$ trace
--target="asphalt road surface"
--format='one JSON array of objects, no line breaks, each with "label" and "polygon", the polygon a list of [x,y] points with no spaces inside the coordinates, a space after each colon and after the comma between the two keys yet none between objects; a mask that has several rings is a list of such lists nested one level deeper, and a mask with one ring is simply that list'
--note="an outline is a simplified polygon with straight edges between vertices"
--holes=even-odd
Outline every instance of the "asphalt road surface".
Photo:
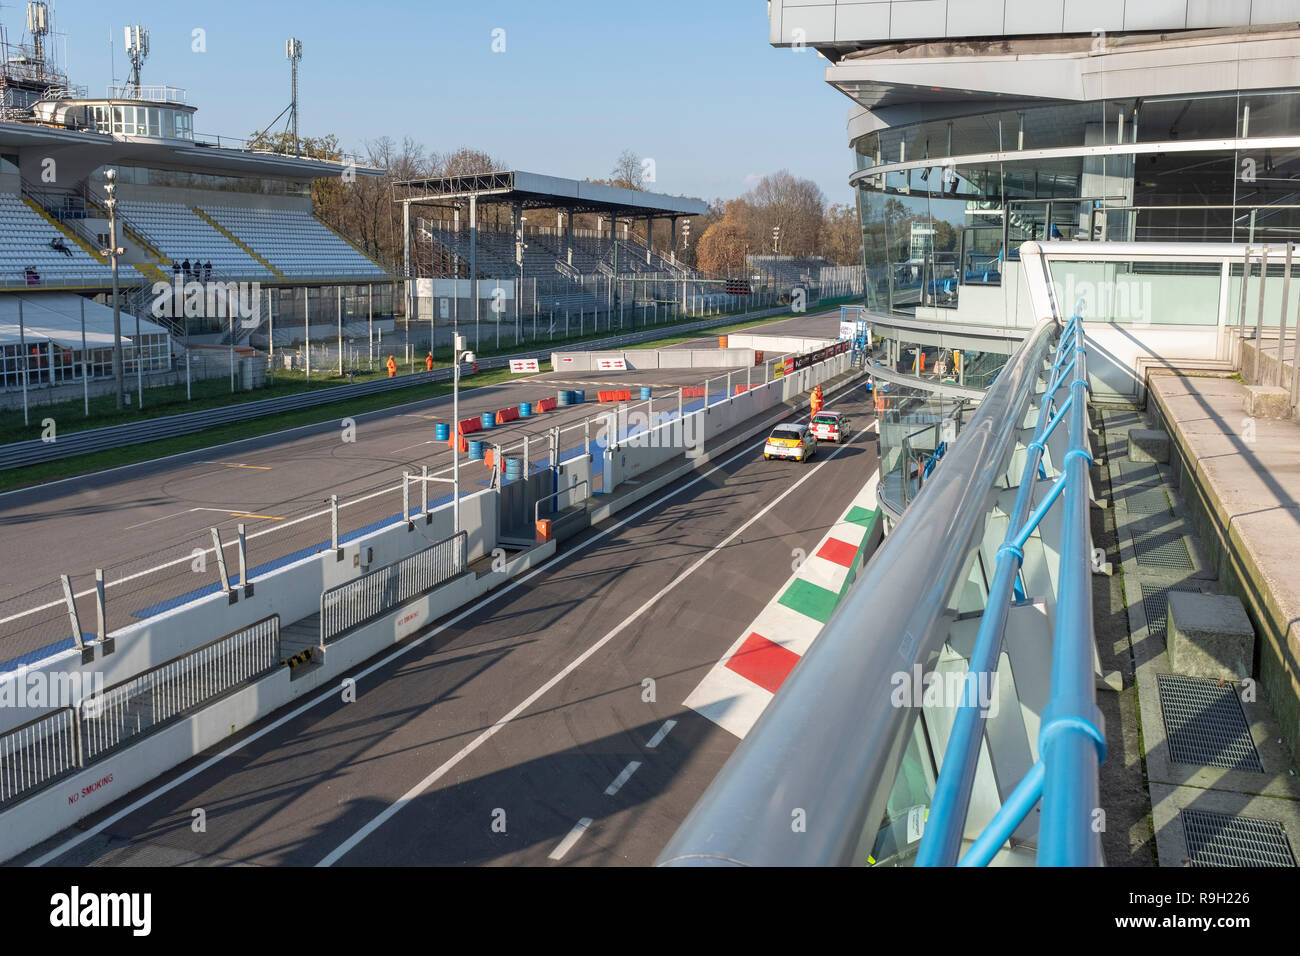
[{"label": "asphalt road surface", "polygon": [[[651,863],[739,741],[681,703],[788,578],[794,549],[812,550],[878,466],[871,403],[859,383],[839,397],[830,390],[828,407],[850,413],[855,438],[842,447],[822,443],[812,463],[764,462],[759,435],[707,470],[682,480],[623,515],[566,543],[555,558],[523,579],[356,671],[357,701],[346,704],[331,690],[267,719],[63,834],[23,858],[65,865],[614,865]],[[194,810],[205,811],[206,832],[193,832]]]},{"label": "asphalt road surface", "polygon": [[[234,541],[238,524],[247,526],[250,568],[255,571],[290,555],[313,552],[330,541],[329,497],[338,495],[342,534],[398,518],[402,503],[402,471],[450,476],[451,449],[433,438],[434,422],[451,422],[451,397],[421,400],[413,387],[409,404],[355,416],[354,430],[332,421],[0,495],[0,547],[10,558],[0,579],[0,663],[38,659],[71,640],[58,575],[70,574],[84,629],[94,627],[94,569],[106,569],[108,626],[111,631],[217,585],[216,561],[199,576],[192,569],[193,552],[212,549],[210,529],[216,527],[227,544]],[[547,456],[546,434],[563,426],[562,449],[574,453],[585,441],[582,421],[599,413],[592,390],[604,386],[635,388],[649,384],[661,410],[676,409],[677,388],[713,378],[710,400],[721,398],[727,369],[701,369],[613,373],[549,373],[463,393],[458,414],[463,419],[556,394],[558,388],[587,388],[589,402],[500,426],[482,436],[505,447],[531,436],[534,461]],[[835,334],[837,312],[759,326],[761,333]],[[487,484],[489,473],[480,464],[463,465],[464,494]],[[430,483],[430,501],[450,495],[450,484]],[[421,501],[419,482],[410,491],[413,507]],[[716,347],[716,335],[699,338],[701,346]]]}]

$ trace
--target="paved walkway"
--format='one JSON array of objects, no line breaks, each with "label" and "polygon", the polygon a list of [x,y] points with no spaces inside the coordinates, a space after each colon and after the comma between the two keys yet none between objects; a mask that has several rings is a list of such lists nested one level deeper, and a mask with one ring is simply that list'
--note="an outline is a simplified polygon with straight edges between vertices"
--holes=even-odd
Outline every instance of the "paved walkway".
[{"label": "paved walkway", "polygon": [[[1132,641],[1144,753],[1159,863],[1164,866],[1260,865],[1258,858],[1289,866],[1300,853],[1300,779],[1294,774],[1297,734],[1296,627],[1300,596],[1294,573],[1295,542],[1300,539],[1300,425],[1247,419],[1242,409],[1243,385],[1234,379],[1153,374],[1146,416],[1133,409],[1103,409],[1106,460]],[[1258,632],[1253,687],[1173,674],[1166,648],[1167,602],[1170,591],[1192,591],[1240,596]],[[1133,462],[1126,455],[1129,429],[1166,427],[1172,437],[1170,465]]]}]

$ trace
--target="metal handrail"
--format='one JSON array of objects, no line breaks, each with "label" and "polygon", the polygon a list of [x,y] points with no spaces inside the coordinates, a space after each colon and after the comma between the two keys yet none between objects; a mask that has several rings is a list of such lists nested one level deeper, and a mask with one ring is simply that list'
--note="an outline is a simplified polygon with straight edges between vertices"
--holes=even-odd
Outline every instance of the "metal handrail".
[{"label": "metal handrail", "polygon": [[[1039,410],[1038,421],[1027,454],[1006,537],[997,552],[993,576],[951,734],[936,785],[930,816],[916,859],[917,866],[955,865],[963,837],[987,711],[978,706],[978,690],[996,675],[1009,611],[1023,560],[1023,547],[1045,514],[1072,479],[1069,471],[1058,479],[1031,515],[1030,511],[1047,439],[1067,413],[1086,410],[1086,394],[1076,395],[1075,386],[1087,390],[1082,321],[1077,311],[1061,338]],[[1071,421],[1071,446],[1064,459],[1067,466],[1082,456],[1092,461],[1085,448],[1086,431],[1077,431]],[[1066,573],[1074,571],[1072,546],[1062,545],[1061,587],[1064,592]],[[1056,411],[1055,398],[1058,389],[1072,373],[1070,398]],[[972,860],[988,861],[1001,845],[1001,841],[990,852],[983,848]],[[1088,637],[1091,642],[1091,605],[1088,597]],[[1034,802],[1018,804],[1027,812]],[[1058,605],[1058,623],[1066,613]],[[1088,539],[1085,509],[1084,542]],[[1086,463],[1081,481],[1087,482]],[[1089,675],[1092,668],[1089,644]]]},{"label": "metal handrail", "polygon": [[583,486],[589,486],[589,482],[584,479],[568,487],[563,488],[551,494],[539,499],[535,503],[535,525],[540,519],[540,508],[542,503],[563,494],[570,493]]},{"label": "metal handrail", "polygon": [[[894,706],[891,701],[891,674],[931,663],[946,641],[953,612],[948,608],[982,530],[990,496],[995,495],[1016,441],[1020,419],[1040,379],[1040,372],[1059,324],[1054,316],[1042,319],[1010,361],[945,457],[945,481],[928,483],[828,622],[825,628],[659,857],[660,865],[848,865],[865,863],[911,730],[918,710]],[[795,809],[810,823],[806,828],[791,827]]]}]

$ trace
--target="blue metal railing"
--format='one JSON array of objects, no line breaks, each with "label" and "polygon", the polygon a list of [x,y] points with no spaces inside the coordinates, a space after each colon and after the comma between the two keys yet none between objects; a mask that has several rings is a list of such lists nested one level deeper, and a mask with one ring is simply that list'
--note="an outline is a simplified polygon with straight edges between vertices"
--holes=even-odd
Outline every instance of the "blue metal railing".
[{"label": "blue metal railing", "polygon": [[[1088,470],[1092,461],[1087,442],[1087,358],[1082,321],[1077,311],[1063,332],[1054,359],[1004,542],[997,552],[995,570],[955,720],[936,785],[933,803],[916,862],[918,866],[956,865],[966,823],[987,710],[980,706],[978,688],[995,678],[1011,601],[1025,598],[1020,574],[1024,545],[1059,498],[1063,498],[1062,542],[1050,696],[1039,735],[1039,758],[958,864],[964,866],[987,865],[1031,810],[1042,799],[1038,861],[1040,865],[1094,866],[1100,864],[1100,839],[1090,820],[1098,802],[1098,768],[1106,753],[1102,722],[1094,697]],[[1037,476],[1045,476],[1042,461],[1048,437],[1069,416],[1069,443],[1060,474],[1036,508],[1029,514]],[[1068,380],[1068,395],[1058,408],[1055,396]]]}]

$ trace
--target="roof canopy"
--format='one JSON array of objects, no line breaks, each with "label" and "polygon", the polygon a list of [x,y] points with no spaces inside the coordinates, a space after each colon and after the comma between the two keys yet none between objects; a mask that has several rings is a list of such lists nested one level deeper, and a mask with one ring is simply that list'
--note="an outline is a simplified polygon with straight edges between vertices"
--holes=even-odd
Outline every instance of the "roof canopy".
[{"label": "roof canopy", "polygon": [[[40,344],[50,341],[61,347],[80,351],[82,345],[82,306],[85,310],[85,340],[87,348],[111,348],[113,344],[113,309],[75,294],[56,293],[52,294],[0,294],[0,345],[16,344],[20,342]],[[122,312],[123,343],[130,343],[135,332],[137,318]],[[168,334],[166,328],[141,317],[139,324],[140,335]],[[20,302],[22,313],[21,331],[19,319]]]},{"label": "roof canopy", "polygon": [[473,196],[480,204],[519,205],[525,208],[562,209],[577,213],[600,213],[634,218],[702,215],[707,212],[707,204],[699,200],[520,171],[503,171],[492,173],[413,180],[396,183],[398,202],[461,205]]}]

